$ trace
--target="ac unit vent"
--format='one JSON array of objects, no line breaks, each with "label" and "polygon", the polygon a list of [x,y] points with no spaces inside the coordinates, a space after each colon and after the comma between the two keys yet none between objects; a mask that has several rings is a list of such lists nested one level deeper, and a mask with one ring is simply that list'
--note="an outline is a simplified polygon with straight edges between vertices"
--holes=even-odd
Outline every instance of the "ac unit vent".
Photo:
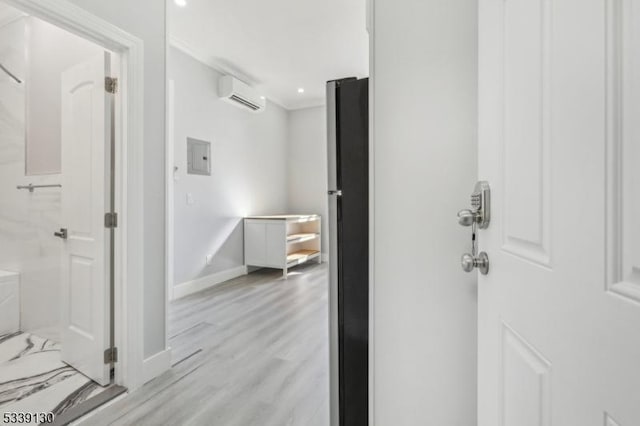
[{"label": "ac unit vent", "polygon": [[266,101],[252,88],[245,83],[231,76],[224,76],[220,78],[219,85],[219,94],[220,98],[238,107],[254,112],[263,112],[266,106]]},{"label": "ac unit vent", "polygon": [[232,100],[238,102],[247,107],[255,111],[260,109],[260,106],[254,104],[236,95],[233,95],[229,98]]}]

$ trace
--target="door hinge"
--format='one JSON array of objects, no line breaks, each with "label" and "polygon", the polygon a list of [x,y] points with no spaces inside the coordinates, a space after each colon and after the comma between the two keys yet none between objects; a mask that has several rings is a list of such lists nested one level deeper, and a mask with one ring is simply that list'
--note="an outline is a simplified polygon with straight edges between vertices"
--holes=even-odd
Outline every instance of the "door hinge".
[{"label": "door hinge", "polygon": [[118,361],[118,352],[117,347],[112,347],[114,348],[109,348],[104,351],[104,362],[105,364],[109,364],[114,363]]},{"label": "door hinge", "polygon": [[106,229],[107,228],[116,228],[118,225],[118,217],[117,213],[113,212],[107,212],[109,213],[105,213],[105,218],[104,220]]},{"label": "door hinge", "polygon": [[113,94],[116,94],[118,91],[118,78],[110,77],[105,77],[105,88],[106,92]]}]

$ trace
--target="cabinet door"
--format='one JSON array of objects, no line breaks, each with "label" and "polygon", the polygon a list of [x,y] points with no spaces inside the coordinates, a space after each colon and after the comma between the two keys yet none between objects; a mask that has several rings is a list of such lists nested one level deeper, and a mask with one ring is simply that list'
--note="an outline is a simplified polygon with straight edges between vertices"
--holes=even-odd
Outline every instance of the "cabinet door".
[{"label": "cabinet door", "polygon": [[266,227],[266,255],[268,264],[275,267],[284,267],[286,263],[286,225],[284,221],[269,222]]},{"label": "cabinet door", "polygon": [[266,223],[259,221],[245,221],[245,226],[244,230],[245,234],[245,264],[259,266],[264,265],[267,261],[267,249],[266,238],[267,240]]}]

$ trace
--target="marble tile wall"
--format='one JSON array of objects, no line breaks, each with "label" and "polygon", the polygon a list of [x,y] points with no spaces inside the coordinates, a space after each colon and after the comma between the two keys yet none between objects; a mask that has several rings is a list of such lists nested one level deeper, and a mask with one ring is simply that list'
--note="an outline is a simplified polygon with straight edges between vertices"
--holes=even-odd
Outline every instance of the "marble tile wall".
[{"label": "marble tile wall", "polygon": [[61,241],[52,235],[60,226],[60,198],[61,190],[57,188],[37,190],[32,193],[16,189],[16,185],[59,183],[61,175],[25,176],[25,103],[28,81],[25,44],[25,32],[27,18],[20,18],[0,27],[0,62],[25,82],[19,85],[0,72],[0,269],[20,272],[21,330],[38,334],[48,339],[59,341]]}]

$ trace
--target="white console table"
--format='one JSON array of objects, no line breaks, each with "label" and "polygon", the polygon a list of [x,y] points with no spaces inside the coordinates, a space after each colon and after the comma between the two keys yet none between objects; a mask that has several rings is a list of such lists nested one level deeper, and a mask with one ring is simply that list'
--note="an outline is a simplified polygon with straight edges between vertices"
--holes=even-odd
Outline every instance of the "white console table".
[{"label": "white console table", "polygon": [[290,267],[315,259],[319,263],[321,263],[321,216],[315,215],[287,215],[265,216],[252,216],[244,218],[244,247],[245,265],[250,266],[265,267],[282,269],[285,279]]}]

